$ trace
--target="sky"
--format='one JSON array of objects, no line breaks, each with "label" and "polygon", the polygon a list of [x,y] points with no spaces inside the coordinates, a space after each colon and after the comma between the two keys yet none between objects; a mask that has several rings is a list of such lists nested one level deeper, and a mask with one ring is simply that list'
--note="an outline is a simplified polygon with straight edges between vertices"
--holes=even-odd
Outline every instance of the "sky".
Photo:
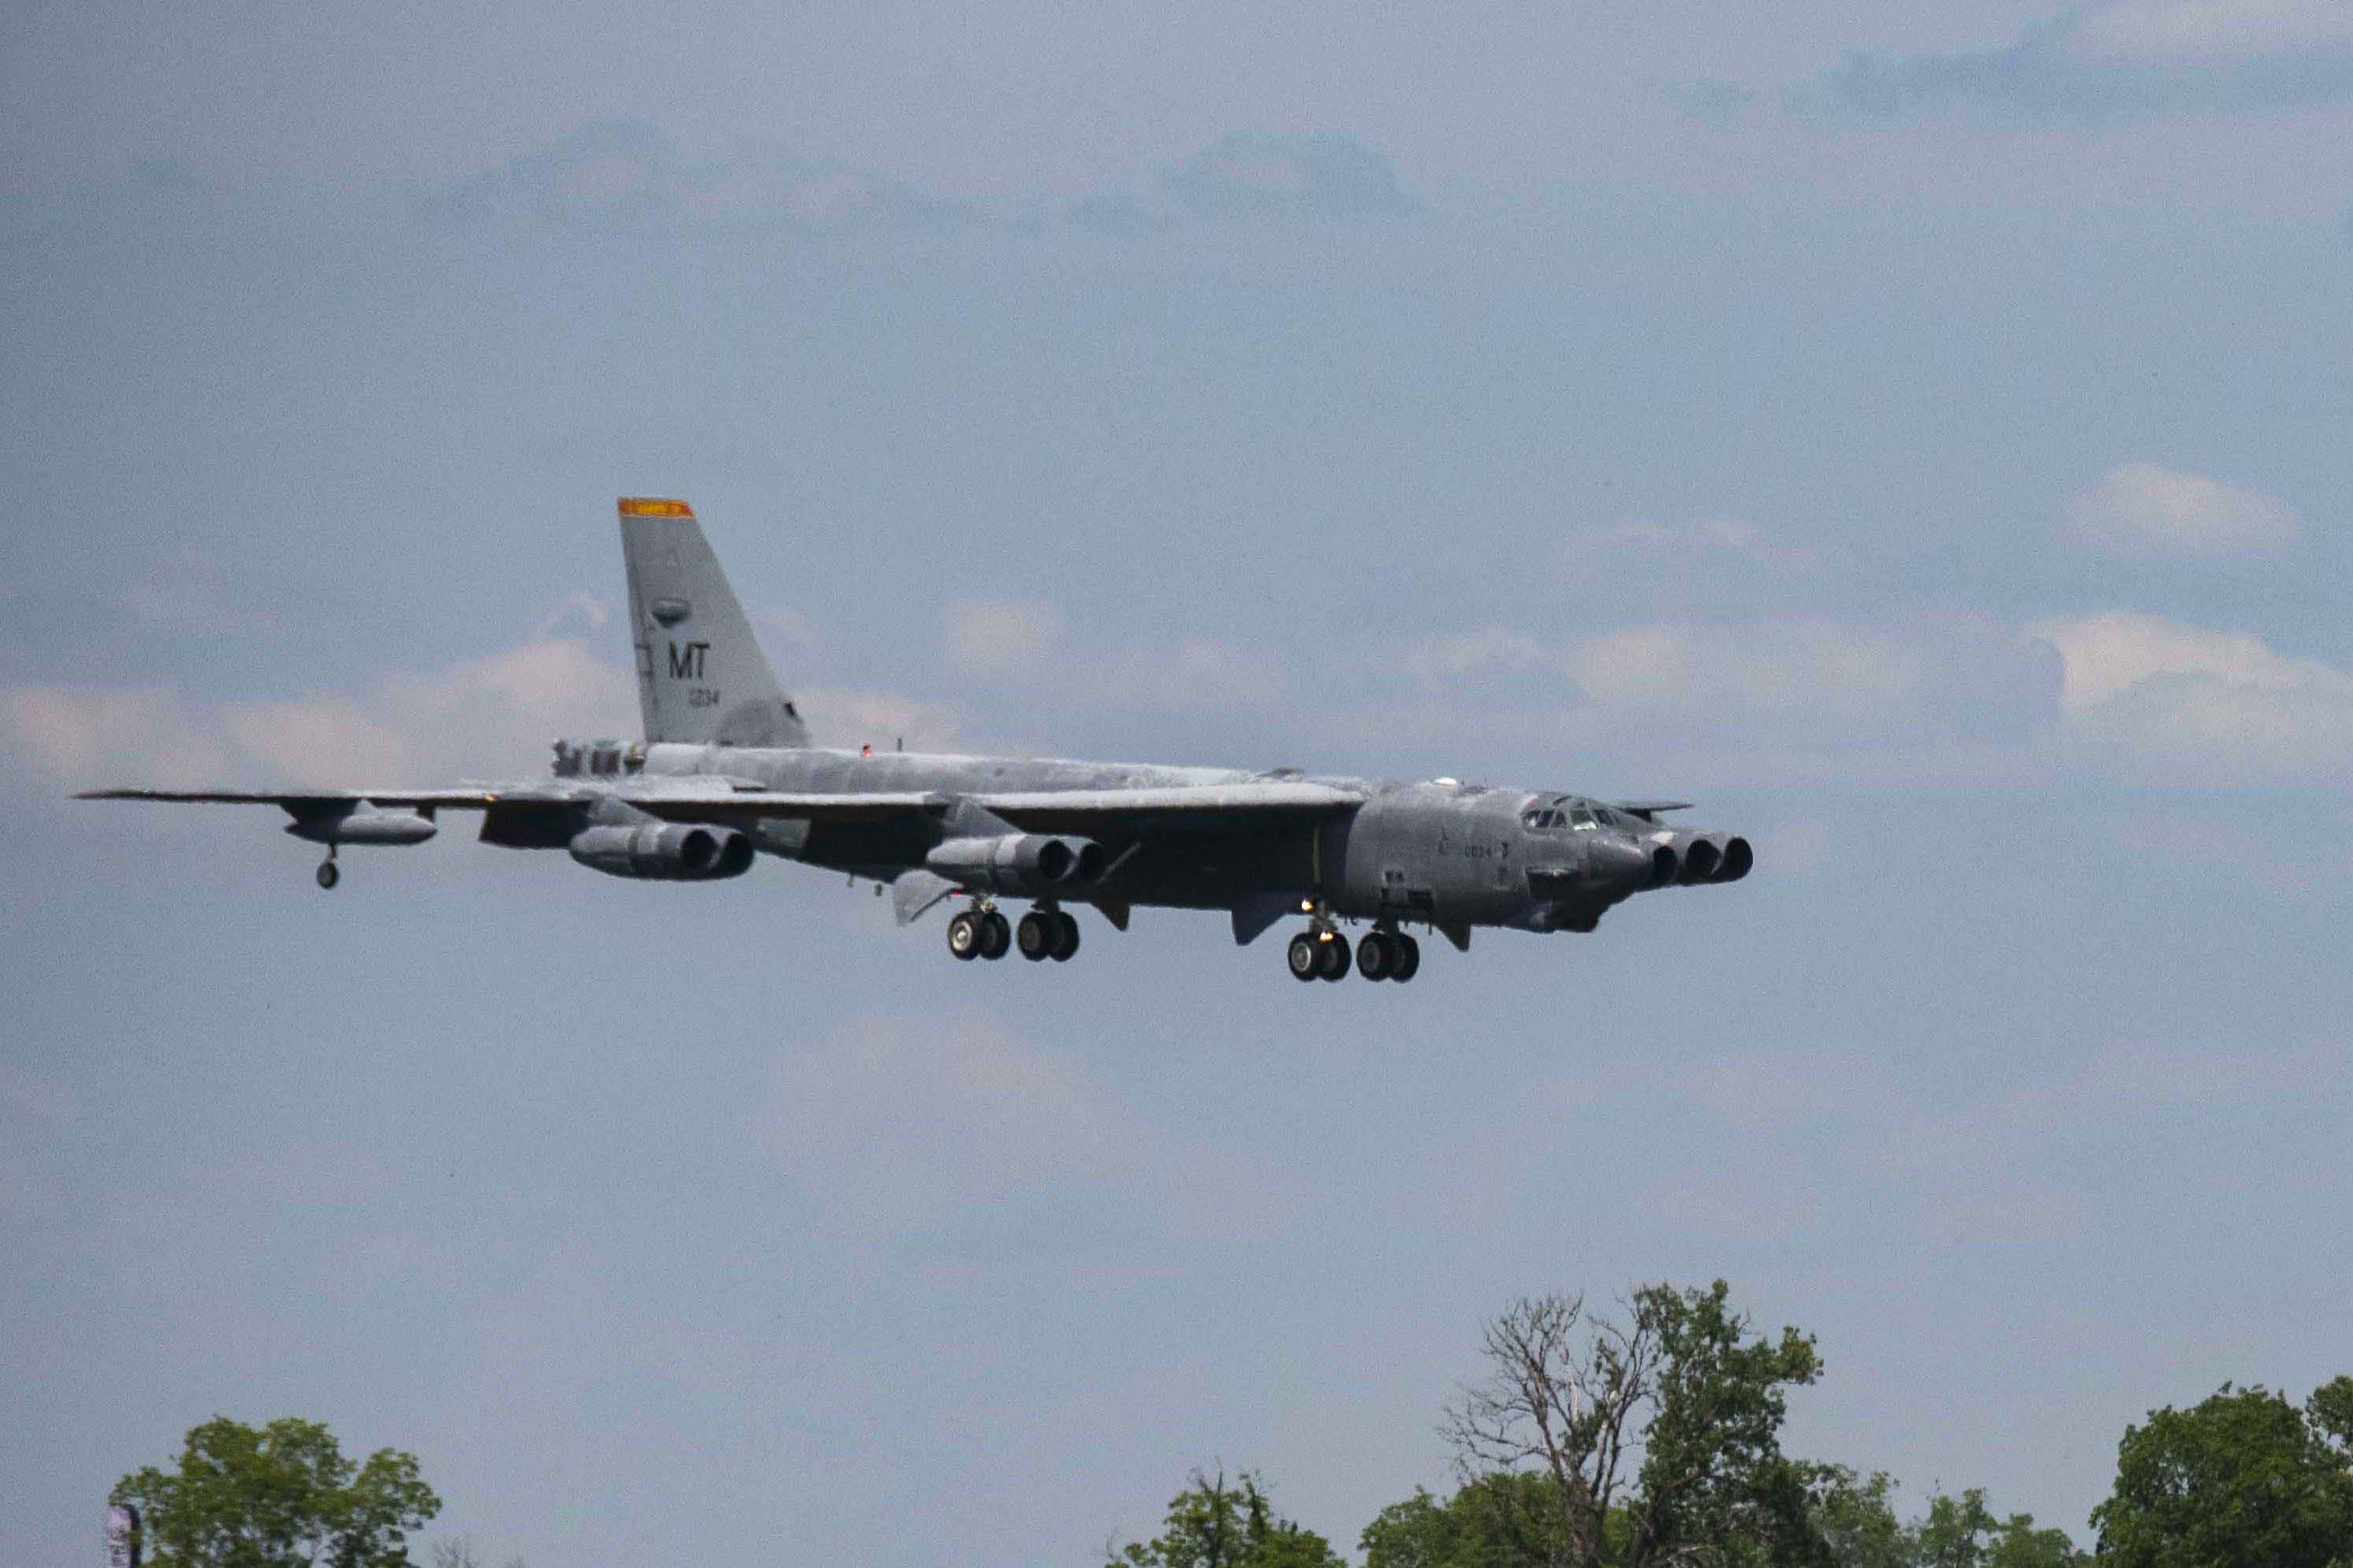
[{"label": "sky", "polygon": [[[2126,1424],[2233,1380],[2303,1391],[2348,1369],[2353,864],[2353,11],[2337,0],[1823,5],[1090,6],[142,6],[26,0],[0,15],[0,1563],[94,1556],[106,1488],[212,1415],[324,1419],[352,1450],[409,1449],[447,1504],[430,1531],[538,1567],[742,1554],[912,1564],[1065,1562],[1147,1533],[1192,1467],[1261,1469],[1282,1510],[1347,1547],[1379,1507],[1452,1479],[1437,1421],[1514,1296],[1725,1279],[1758,1324],[1815,1333],[1826,1375],[1792,1397],[1788,1447],[2086,1531]],[[820,740],[1502,782],[1680,800],[1759,847],[1744,884],[1635,900],[1587,937],[1484,932],[1405,987],[1301,986],[1214,916],[1146,910],[1064,966],[960,965],[869,893],[779,863],[715,887],[637,886],[467,839],[351,855],[331,899],[269,812],[75,804],[94,784],[428,784],[537,773],[556,735],[634,735],[613,498],[690,498]]]}]

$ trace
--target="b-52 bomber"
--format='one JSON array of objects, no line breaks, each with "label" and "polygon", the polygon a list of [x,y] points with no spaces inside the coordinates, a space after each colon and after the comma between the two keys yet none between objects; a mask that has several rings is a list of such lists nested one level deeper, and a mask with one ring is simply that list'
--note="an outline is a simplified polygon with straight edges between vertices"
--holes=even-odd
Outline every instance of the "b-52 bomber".
[{"label": "b-52 bomber", "polygon": [[[1446,778],[1398,783],[1303,773],[819,748],[765,656],[690,506],[677,500],[623,498],[618,504],[644,740],[560,739],[550,777],[510,785],[291,792],[102,790],[83,798],[269,804],[289,814],[288,834],[325,847],[317,883],[334,889],[342,847],[416,845],[435,837],[440,812],[480,811],[485,844],[566,851],[581,865],[621,879],[701,883],[744,875],[760,852],[890,886],[902,925],[951,897],[966,900],[947,922],[947,948],[957,960],[1069,961],[1081,945],[1074,908],[1090,907],[1124,932],[1135,905],[1228,911],[1238,944],[1297,919],[1286,962],[1298,980],[1411,981],[1421,961],[1415,928],[1436,931],[1466,952],[1473,927],[1589,933],[1608,909],[1641,891],[1740,880],[1754,864],[1750,843],[1736,835],[1672,830],[1659,819],[1683,804],[1656,800],[1604,803],[1572,793],[1493,787]],[[1014,923],[1001,908],[1008,900],[1029,906]],[[1368,925],[1351,947],[1343,922]]]}]

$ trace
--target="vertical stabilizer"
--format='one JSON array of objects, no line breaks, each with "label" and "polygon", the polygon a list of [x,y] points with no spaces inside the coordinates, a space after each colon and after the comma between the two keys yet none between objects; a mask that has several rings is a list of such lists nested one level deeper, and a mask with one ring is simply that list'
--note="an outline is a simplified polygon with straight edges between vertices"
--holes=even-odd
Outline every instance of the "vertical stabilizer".
[{"label": "vertical stabilizer", "polygon": [[646,741],[791,749],[807,745],[807,727],[779,682],[687,502],[674,500],[622,497],[618,509]]}]

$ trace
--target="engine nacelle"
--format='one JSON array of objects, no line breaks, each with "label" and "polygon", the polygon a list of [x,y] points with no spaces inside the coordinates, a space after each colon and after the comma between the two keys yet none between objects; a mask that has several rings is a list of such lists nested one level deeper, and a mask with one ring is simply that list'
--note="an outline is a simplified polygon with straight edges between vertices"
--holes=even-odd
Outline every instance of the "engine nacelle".
[{"label": "engine nacelle", "polygon": [[568,851],[576,862],[606,874],[636,879],[708,880],[740,876],[752,866],[755,853],[751,840],[738,830],[707,826],[650,823],[633,826],[591,826],[571,838]]},{"label": "engine nacelle", "polygon": [[934,873],[969,889],[1008,894],[1038,894],[1092,882],[1103,874],[1105,857],[1101,846],[1089,838],[1058,835],[1009,834],[993,837],[949,838],[927,853],[925,866]]},{"label": "engine nacelle", "polygon": [[1723,835],[1700,835],[1685,837],[1680,843],[1683,858],[1680,882],[1685,886],[1704,884],[1713,879],[1721,862],[1724,849]]},{"label": "engine nacelle", "polygon": [[1672,846],[1682,858],[1674,879],[1682,886],[1732,882],[1741,879],[1754,868],[1754,849],[1744,837],[1719,833],[1678,836]]},{"label": "engine nacelle", "polygon": [[1712,880],[1718,883],[1736,882],[1746,875],[1754,867],[1754,852],[1749,841],[1743,837],[1734,836],[1727,840],[1723,856]]}]

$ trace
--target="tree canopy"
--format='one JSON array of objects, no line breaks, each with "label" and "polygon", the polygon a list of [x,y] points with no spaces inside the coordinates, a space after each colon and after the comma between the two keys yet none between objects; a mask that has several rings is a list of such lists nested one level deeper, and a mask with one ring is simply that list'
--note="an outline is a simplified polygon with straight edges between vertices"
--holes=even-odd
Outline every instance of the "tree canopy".
[{"label": "tree canopy", "polygon": [[109,1501],[139,1509],[147,1561],[165,1568],[276,1568],[297,1564],[337,1568],[399,1568],[409,1563],[405,1538],[438,1514],[441,1501],[421,1479],[415,1457],[385,1447],[358,1464],[342,1455],[336,1437],[322,1424],[288,1416],[259,1428],[218,1416],[188,1431],[177,1464],[168,1471],[149,1466],[120,1479]]},{"label": "tree canopy", "polygon": [[1246,1470],[1229,1486],[1221,1468],[1213,1476],[1193,1471],[1190,1485],[1170,1500],[1160,1536],[1146,1543],[1133,1543],[1110,1551],[1108,1568],[1347,1568],[1323,1536],[1273,1514],[1265,1488],[1256,1473]]},{"label": "tree canopy", "polygon": [[2337,1568],[2353,1562],[2353,1378],[2340,1376],[2314,1392],[2302,1410],[2261,1385],[2238,1390],[2229,1384],[2186,1412],[2168,1407],[2151,1413],[2146,1424],[2128,1427],[2120,1445],[2115,1490],[2093,1513],[2101,1562],[2130,1568]]},{"label": "tree canopy", "polygon": [[1812,1383],[1820,1372],[1813,1340],[1793,1329],[1751,1338],[1747,1319],[1731,1310],[1724,1280],[1702,1290],[1645,1285],[1633,1292],[1623,1321],[1587,1311],[1583,1297],[1556,1295],[1521,1300],[1489,1326],[1482,1346],[1489,1372],[1449,1411],[1445,1426],[1466,1483],[1533,1473],[1545,1483],[1539,1493],[1516,1483],[1490,1488],[1480,1506],[1514,1514],[1541,1495],[1545,1518],[1516,1521],[1514,1531],[1568,1568],[1640,1568],[1683,1560],[1702,1549],[1762,1552],[1769,1562],[1820,1562],[1808,1526],[1805,1474],[1778,1449],[1788,1388]]}]

